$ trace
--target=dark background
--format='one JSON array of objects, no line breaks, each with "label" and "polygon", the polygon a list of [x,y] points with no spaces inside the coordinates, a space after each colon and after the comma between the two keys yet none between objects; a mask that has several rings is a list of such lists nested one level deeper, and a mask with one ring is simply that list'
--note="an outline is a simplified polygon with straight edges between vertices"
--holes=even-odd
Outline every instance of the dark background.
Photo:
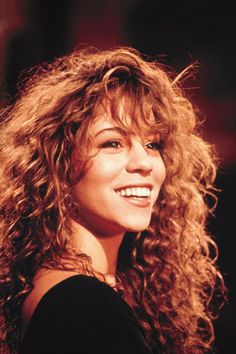
[{"label": "dark background", "polygon": [[187,93],[192,102],[197,105],[205,121],[205,137],[215,145],[222,163],[217,178],[217,185],[222,191],[219,195],[219,202],[215,214],[209,224],[210,231],[214,234],[219,246],[220,254],[218,264],[224,275],[229,291],[229,299],[216,323],[216,353],[236,354],[236,266],[235,262],[236,252],[235,202],[236,198],[235,188],[236,178],[236,47],[236,3],[227,0],[219,2],[206,0],[192,1],[161,2],[157,0],[46,0],[0,0],[0,106],[14,101],[17,90],[17,82],[20,73],[37,64],[49,61],[82,45],[92,45],[101,49],[107,49],[121,44],[134,47],[143,53],[158,58],[178,72],[197,59],[200,64],[196,78],[189,83]]}]

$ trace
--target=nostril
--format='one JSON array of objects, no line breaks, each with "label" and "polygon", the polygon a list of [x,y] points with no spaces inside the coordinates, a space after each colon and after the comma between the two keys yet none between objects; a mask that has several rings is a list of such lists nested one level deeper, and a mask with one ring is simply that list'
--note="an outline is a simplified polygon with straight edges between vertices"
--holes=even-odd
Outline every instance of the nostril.
[{"label": "nostril", "polygon": [[153,163],[150,159],[150,158],[139,158],[135,159],[130,159],[128,163],[127,164],[127,171],[131,172],[132,171],[137,171],[148,172],[152,171],[153,167]]}]

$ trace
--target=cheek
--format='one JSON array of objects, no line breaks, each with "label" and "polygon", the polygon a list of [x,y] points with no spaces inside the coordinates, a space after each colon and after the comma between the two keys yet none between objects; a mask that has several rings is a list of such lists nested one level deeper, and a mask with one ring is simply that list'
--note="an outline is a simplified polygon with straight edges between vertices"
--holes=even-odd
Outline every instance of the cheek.
[{"label": "cheek", "polygon": [[115,157],[114,155],[108,156],[104,154],[101,154],[96,156],[92,163],[91,167],[87,174],[87,177],[90,181],[95,182],[93,181],[98,181],[103,184],[107,183],[114,180],[124,169],[125,161],[124,157],[119,155],[118,153]]},{"label": "cheek", "polygon": [[155,171],[155,179],[156,181],[159,185],[160,188],[163,183],[166,177],[166,168],[164,162],[162,158],[160,158],[158,162],[157,162],[155,166],[156,166]]},{"label": "cheek", "polygon": [[91,168],[87,173],[84,179],[84,183],[96,188],[100,185],[104,185],[105,184],[111,180],[115,174],[115,169],[112,163],[104,163],[102,160],[99,164],[98,160]]},{"label": "cheek", "polygon": [[109,183],[112,183],[119,174],[119,172],[121,169],[118,162],[110,159],[108,160],[101,158],[96,158],[91,164],[91,166],[83,177],[78,183],[76,187],[77,191],[81,191],[83,193],[88,193],[93,191],[97,191],[104,186],[109,186]]},{"label": "cheek", "polygon": [[162,183],[163,183],[166,177],[166,168],[163,160],[162,159],[162,164],[161,168],[162,174]]}]

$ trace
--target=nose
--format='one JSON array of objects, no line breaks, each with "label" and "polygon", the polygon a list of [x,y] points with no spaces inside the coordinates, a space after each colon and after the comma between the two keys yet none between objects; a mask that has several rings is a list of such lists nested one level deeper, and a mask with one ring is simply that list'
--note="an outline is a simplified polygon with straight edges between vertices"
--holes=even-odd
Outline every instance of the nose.
[{"label": "nose", "polygon": [[126,168],[127,172],[133,173],[134,172],[142,173],[143,174],[147,174],[151,172],[153,168],[153,161],[146,148],[142,143],[136,140],[131,143],[131,144],[129,152],[129,158],[127,162]]}]

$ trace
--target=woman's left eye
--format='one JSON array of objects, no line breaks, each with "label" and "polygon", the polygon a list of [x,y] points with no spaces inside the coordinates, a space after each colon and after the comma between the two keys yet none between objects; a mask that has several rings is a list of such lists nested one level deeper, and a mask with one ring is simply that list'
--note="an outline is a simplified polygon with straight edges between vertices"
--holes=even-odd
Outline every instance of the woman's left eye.
[{"label": "woman's left eye", "polygon": [[160,142],[158,142],[154,141],[154,142],[147,143],[146,146],[147,148],[155,151],[159,151],[161,148],[162,147]]}]

